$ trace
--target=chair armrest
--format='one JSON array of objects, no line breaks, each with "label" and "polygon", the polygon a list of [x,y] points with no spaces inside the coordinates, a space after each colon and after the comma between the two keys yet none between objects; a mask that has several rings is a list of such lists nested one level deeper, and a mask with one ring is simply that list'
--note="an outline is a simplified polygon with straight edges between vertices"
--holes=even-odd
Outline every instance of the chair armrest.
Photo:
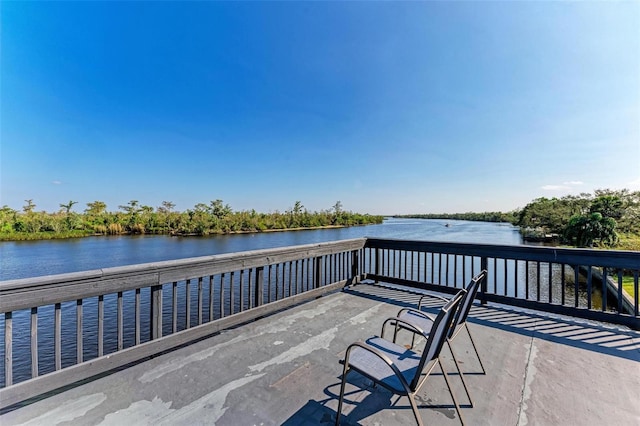
[{"label": "chair armrest", "polygon": [[399,369],[388,356],[378,350],[363,342],[357,342],[353,343],[347,348],[344,359],[345,371],[349,364],[348,360],[351,352],[356,346],[371,353],[382,360],[394,373],[405,389],[410,393],[410,389],[409,385]]},{"label": "chair armrest", "polygon": [[[401,324],[403,328],[407,329],[413,332],[421,335],[426,337],[429,333],[425,332],[422,328],[402,319],[395,317],[389,317],[383,322],[382,329],[382,335],[386,327],[387,323],[392,321],[396,323],[396,331],[399,324]],[[379,336],[383,338],[385,336]]]},{"label": "chair armrest", "polygon": [[410,312],[416,315],[421,316],[435,322],[435,317],[422,311],[410,308],[404,308],[399,311],[397,315],[398,317],[404,312]]},{"label": "chair armrest", "polygon": [[421,310],[423,299],[427,298],[435,298],[445,302],[449,302],[451,300],[441,296],[429,294],[426,294],[420,298],[418,305],[418,310]]},{"label": "chair armrest", "polygon": [[435,298],[444,301],[448,301],[450,300],[442,296],[440,296],[433,294],[425,294],[420,298],[419,302],[419,306],[422,303],[423,299],[428,298]]}]

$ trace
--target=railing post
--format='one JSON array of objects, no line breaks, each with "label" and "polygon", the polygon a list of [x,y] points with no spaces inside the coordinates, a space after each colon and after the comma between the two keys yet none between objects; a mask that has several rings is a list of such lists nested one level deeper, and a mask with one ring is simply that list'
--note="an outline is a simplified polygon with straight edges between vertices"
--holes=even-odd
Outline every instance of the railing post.
[{"label": "railing post", "polygon": [[480,301],[482,305],[486,305],[487,303],[486,296],[488,277],[488,258],[486,257],[482,257],[481,260],[481,268],[480,266],[481,271],[486,269],[487,273],[485,276],[484,280],[482,280],[480,291]]},{"label": "railing post", "polygon": [[313,281],[314,288],[319,288],[321,287],[322,277],[322,258],[320,255],[319,257],[315,257],[313,261],[314,275],[314,283]]},{"label": "railing post", "polygon": [[256,268],[254,294],[254,307],[258,307],[263,305],[264,301],[264,268],[265,267],[261,266]]},{"label": "railing post", "polygon": [[162,285],[156,285],[151,287],[150,320],[151,327],[150,328],[150,336],[151,340],[158,339],[162,337]]}]

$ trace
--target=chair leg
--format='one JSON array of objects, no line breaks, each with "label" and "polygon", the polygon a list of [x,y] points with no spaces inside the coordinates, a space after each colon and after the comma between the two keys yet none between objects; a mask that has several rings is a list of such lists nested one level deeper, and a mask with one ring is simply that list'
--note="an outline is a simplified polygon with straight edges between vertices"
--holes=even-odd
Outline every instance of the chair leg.
[{"label": "chair leg", "polygon": [[471,406],[472,408],[473,406],[473,402],[465,380],[464,375],[461,370],[456,356],[453,349],[453,346],[449,340],[447,340],[447,344],[451,353],[457,370],[462,382],[464,388]]},{"label": "chair leg", "polygon": [[472,336],[466,322],[465,321],[464,326],[465,328],[472,344],[473,348],[475,352],[481,367],[483,375],[487,373],[486,372],[482,362],[479,354]]},{"label": "chair leg", "polygon": [[439,360],[438,359],[438,363],[440,367],[442,372],[450,394],[454,403],[455,408],[460,420],[462,425],[464,426],[465,422],[463,416],[456,398],[452,389],[450,383],[448,379],[448,374],[444,367],[443,363]]},{"label": "chair leg", "polygon": [[408,394],[407,396],[409,400],[418,426],[423,426],[423,425],[418,409],[417,405],[413,397],[413,394]]},{"label": "chair leg", "polygon": [[341,385],[340,391],[339,402],[336,415],[336,421],[334,425],[339,426],[340,423],[341,413],[343,402],[346,383],[346,376],[349,370],[346,363],[345,364],[345,368],[344,366]]}]

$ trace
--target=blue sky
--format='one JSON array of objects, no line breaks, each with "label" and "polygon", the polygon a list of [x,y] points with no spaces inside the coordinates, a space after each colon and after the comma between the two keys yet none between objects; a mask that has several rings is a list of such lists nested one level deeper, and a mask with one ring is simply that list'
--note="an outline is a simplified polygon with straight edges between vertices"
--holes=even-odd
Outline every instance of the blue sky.
[{"label": "blue sky", "polygon": [[179,211],[220,198],[235,210],[285,211],[298,200],[311,211],[331,208],[339,200],[348,211],[377,214],[423,213],[510,210],[522,207],[535,198],[561,196],[604,188],[640,190],[640,2],[272,2],[250,3],[198,2],[108,2],[1,2],[0,204],[19,209],[31,198],[37,210],[56,211],[61,203],[76,201],[75,211],[82,211],[88,202],[104,201],[112,212],[132,200],[154,207],[171,200]]}]

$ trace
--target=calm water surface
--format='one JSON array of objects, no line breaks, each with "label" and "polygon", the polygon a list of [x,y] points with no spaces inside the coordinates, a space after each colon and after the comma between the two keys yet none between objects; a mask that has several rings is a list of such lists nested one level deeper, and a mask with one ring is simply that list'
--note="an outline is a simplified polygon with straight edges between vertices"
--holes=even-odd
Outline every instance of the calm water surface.
[{"label": "calm water surface", "polygon": [[522,240],[517,228],[509,224],[480,222],[410,219],[385,219],[384,224],[345,228],[199,237],[137,236],[90,237],[75,239],[20,242],[0,242],[0,281],[37,276],[89,270],[110,267],[260,249],[323,242],[362,237],[372,237],[438,241],[520,245]]}]

